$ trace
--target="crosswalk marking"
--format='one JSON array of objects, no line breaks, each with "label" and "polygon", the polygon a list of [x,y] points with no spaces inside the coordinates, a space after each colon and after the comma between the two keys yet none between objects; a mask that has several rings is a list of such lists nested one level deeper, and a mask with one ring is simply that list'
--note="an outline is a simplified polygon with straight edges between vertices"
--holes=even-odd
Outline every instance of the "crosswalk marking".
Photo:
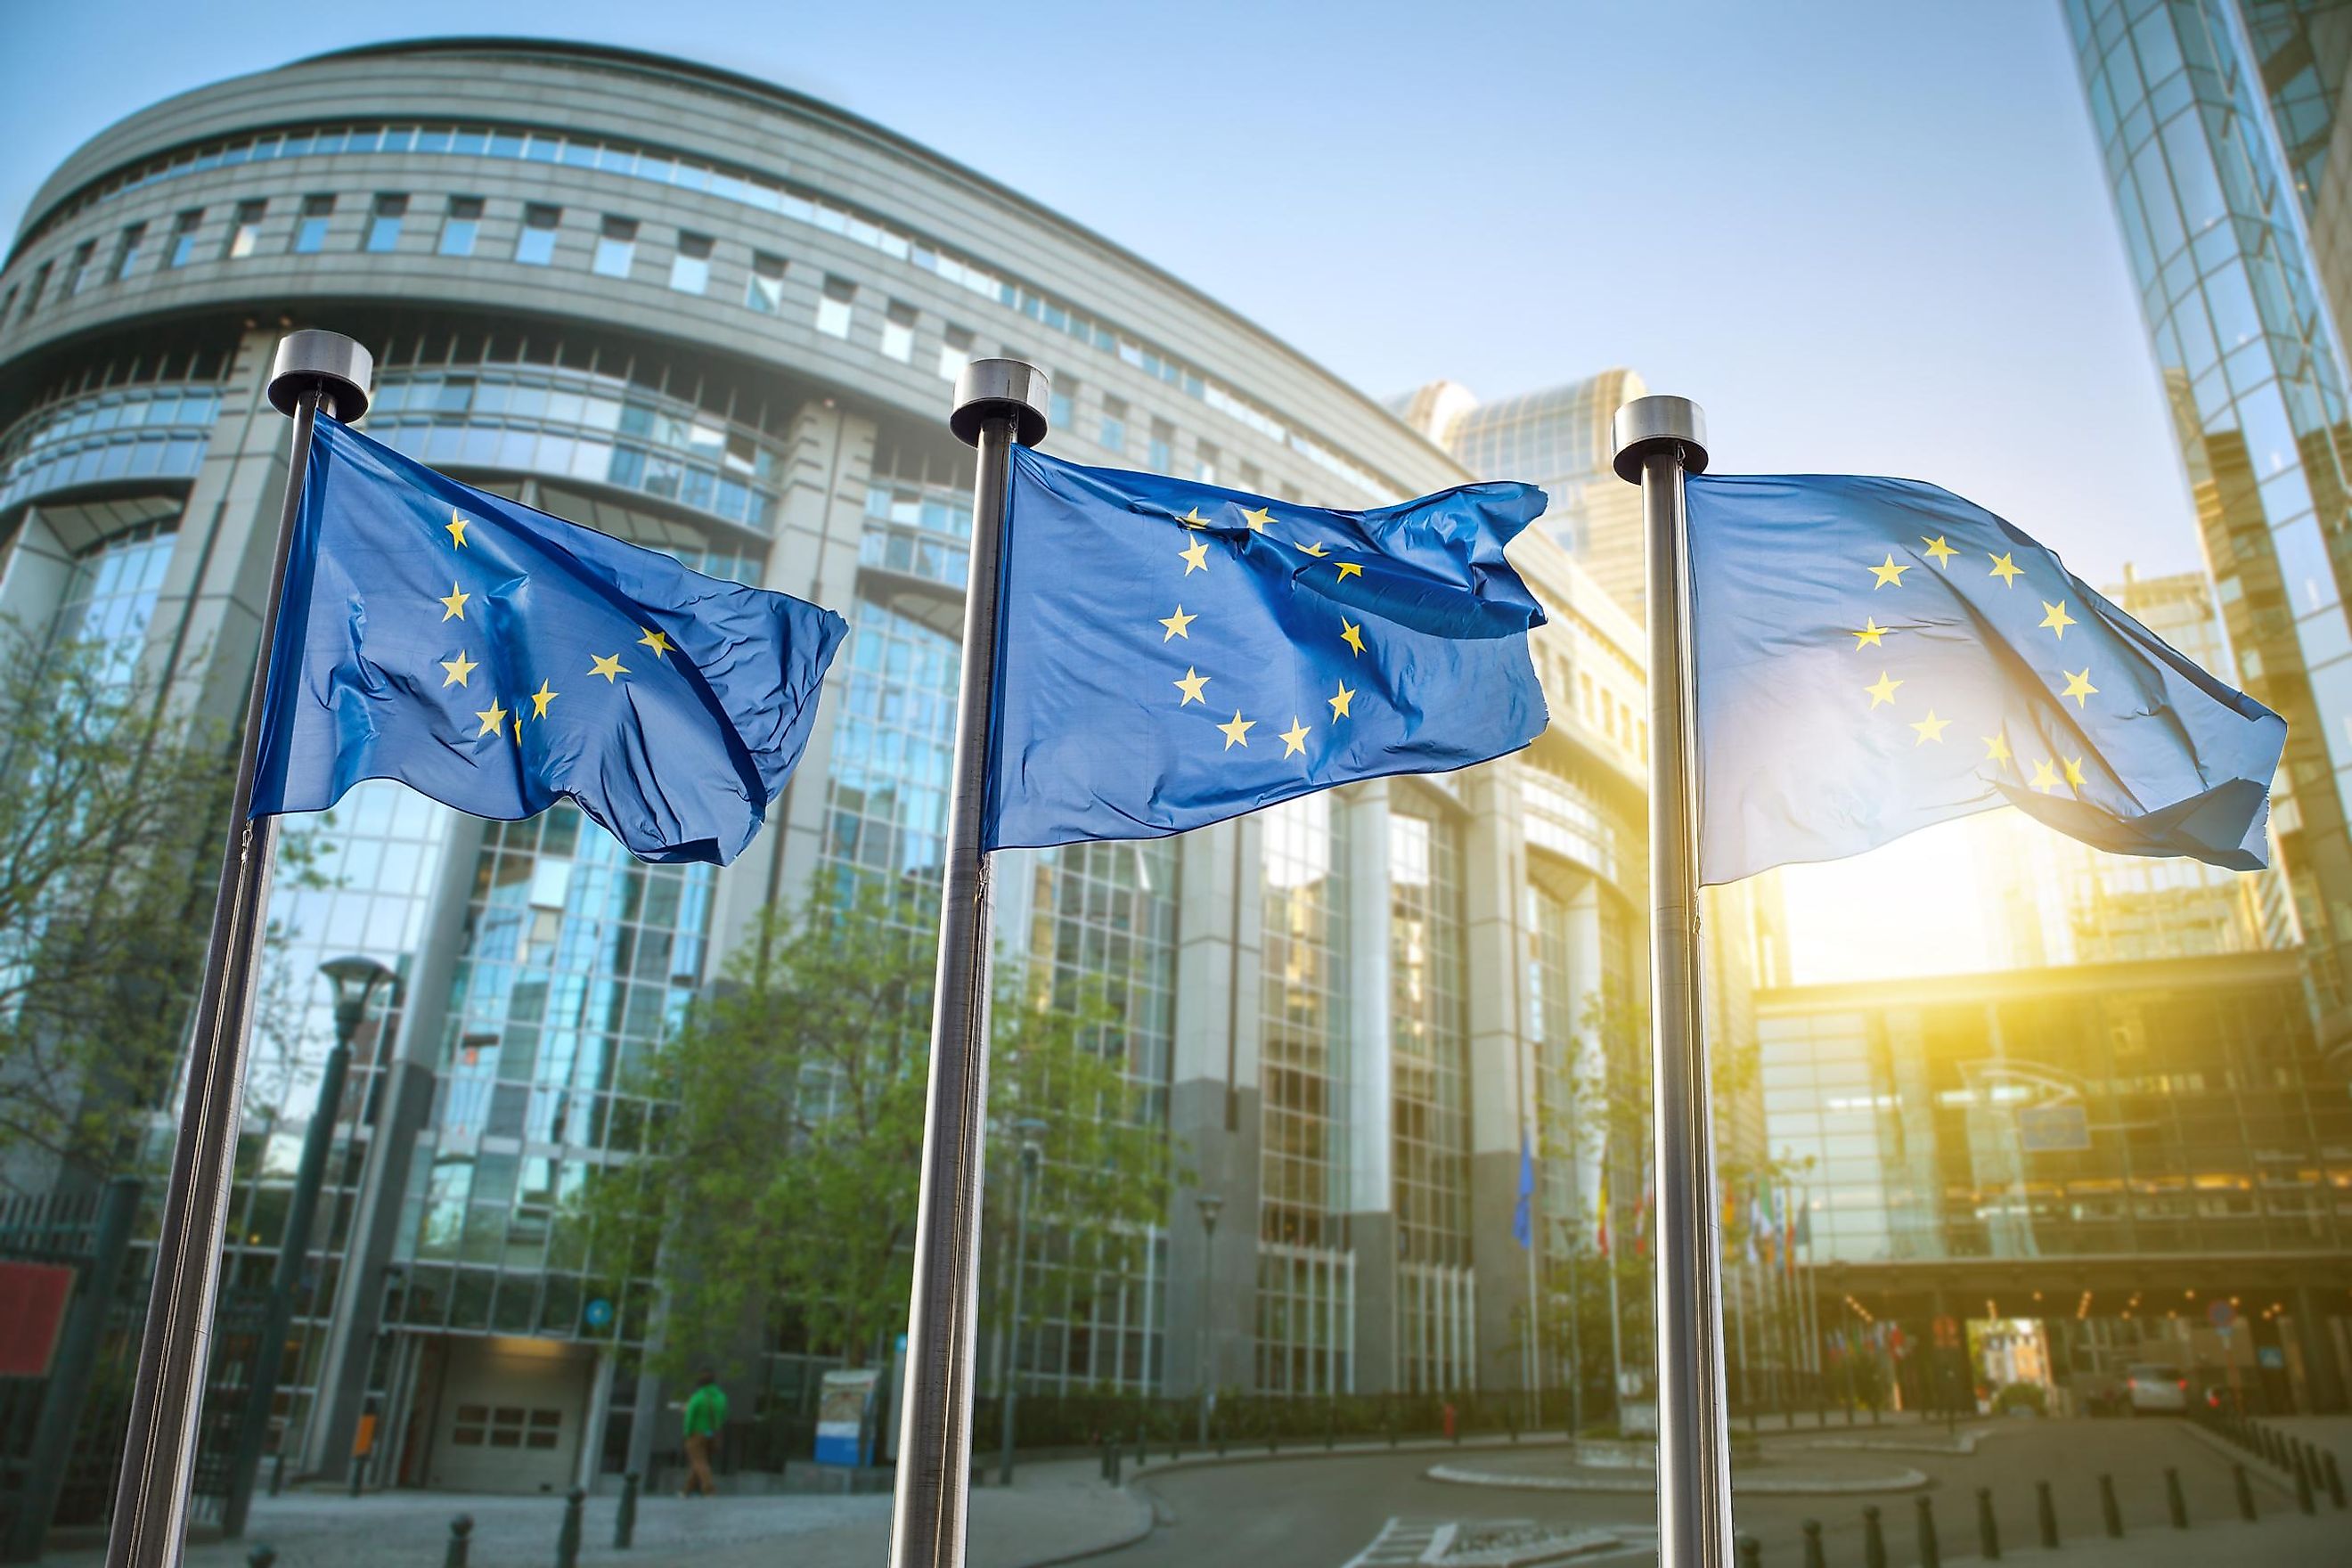
[{"label": "crosswalk marking", "polygon": [[1420,1564],[1439,1555],[1455,1530],[1453,1522],[1426,1519],[1390,1518],[1367,1549],[1344,1563],[1343,1568],[1381,1568],[1385,1565]]}]

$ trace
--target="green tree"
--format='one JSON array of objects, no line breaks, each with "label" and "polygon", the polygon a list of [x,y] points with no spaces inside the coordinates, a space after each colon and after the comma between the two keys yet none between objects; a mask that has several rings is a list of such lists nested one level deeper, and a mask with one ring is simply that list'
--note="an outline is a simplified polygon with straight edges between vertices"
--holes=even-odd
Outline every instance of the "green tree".
[{"label": "green tree", "polygon": [[[789,917],[769,910],[676,1035],[655,1052],[631,1087],[658,1104],[640,1157],[587,1184],[573,1214],[596,1272],[613,1284],[649,1276],[656,1282],[664,1370],[679,1372],[736,1342],[750,1324],[793,1313],[813,1351],[864,1365],[907,1320],[924,1120],[934,946],[930,890],[913,887],[891,894],[869,889],[846,903],[820,899]],[[990,1121],[1002,1129],[1030,1120],[1044,1159],[1031,1203],[1031,1226],[1078,1236],[1105,1269],[1128,1266],[1166,1204],[1170,1160],[1163,1131],[1144,1122],[1139,1091],[1123,1072],[1123,1037],[1098,1000],[1015,979],[997,988],[992,1024]],[[987,1226],[997,1234],[1012,1224],[1015,1134],[994,1139],[1003,1158],[992,1160]]]}]

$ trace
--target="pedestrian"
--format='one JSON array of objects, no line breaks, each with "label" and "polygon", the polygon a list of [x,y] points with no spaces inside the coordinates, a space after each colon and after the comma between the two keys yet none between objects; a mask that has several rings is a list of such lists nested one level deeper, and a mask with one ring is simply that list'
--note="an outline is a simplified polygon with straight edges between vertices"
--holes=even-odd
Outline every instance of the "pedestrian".
[{"label": "pedestrian", "polygon": [[726,1420],[727,1398],[713,1372],[706,1370],[698,1374],[694,1391],[686,1403],[684,1410],[684,1445],[690,1470],[680,1497],[717,1495],[710,1460]]}]

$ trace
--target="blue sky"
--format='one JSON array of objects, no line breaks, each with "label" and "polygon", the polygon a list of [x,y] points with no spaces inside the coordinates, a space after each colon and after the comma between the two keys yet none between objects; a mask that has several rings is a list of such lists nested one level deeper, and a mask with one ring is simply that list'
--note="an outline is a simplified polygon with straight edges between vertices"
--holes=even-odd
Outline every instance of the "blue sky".
[{"label": "blue sky", "polygon": [[551,33],[707,59],[819,94],[971,163],[1171,268],[1374,394],[1450,375],[1487,397],[1546,386],[1618,363],[1706,405],[1723,470],[1884,472],[1937,480],[2010,517],[2092,577],[2195,565],[2196,539],[2055,0],[1895,6],[1880,0],[1425,5],[947,5],[572,0],[560,7],[473,0],[362,7],[273,0],[0,2],[0,216],[13,227],[43,174],[101,125],[174,90],[342,45],[411,35]]}]

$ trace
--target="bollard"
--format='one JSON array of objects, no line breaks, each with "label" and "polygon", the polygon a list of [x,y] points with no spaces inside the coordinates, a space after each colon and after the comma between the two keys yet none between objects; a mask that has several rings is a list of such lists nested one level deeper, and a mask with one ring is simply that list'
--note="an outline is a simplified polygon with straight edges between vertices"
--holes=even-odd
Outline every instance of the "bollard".
[{"label": "bollard", "polygon": [[2105,1534],[2110,1538],[2121,1538],[2125,1532],[2111,1474],[2101,1473],[2098,1478]]},{"label": "bollard", "polygon": [[2000,1561],[2001,1553],[1998,1525],[1990,1489],[1981,1487],[1976,1491],[1978,1525],[1980,1556],[1987,1561]]},{"label": "bollard", "polygon": [[2313,1515],[2315,1511],[2315,1498],[2310,1477],[2306,1469],[2298,1464],[2294,1470],[2296,1500],[2299,1511],[2305,1515]]},{"label": "bollard", "polygon": [[2257,1511],[2248,1473],[2243,1464],[2233,1464],[2232,1468],[2238,1508],[2242,1520],[2251,1523],[2257,1520]]},{"label": "bollard", "polygon": [[1098,1479],[1108,1482],[1110,1478],[1109,1445],[1107,1439],[1097,1439],[1098,1465]]},{"label": "bollard", "polygon": [[2331,1449],[2321,1454],[2325,1483],[2334,1508],[2341,1511],[2347,1508],[2346,1489],[2335,1452]]},{"label": "bollard", "polygon": [[1226,1456],[1227,1448],[1227,1438],[1221,1429],[1216,1436],[1214,1449],[1217,1458],[1221,1459]]},{"label": "bollard", "polygon": [[1760,1542],[1755,1536],[1742,1533],[1736,1538],[1736,1551],[1738,1568],[1761,1568]]},{"label": "bollard", "polygon": [[2189,1524],[2184,1495],[2177,1468],[2173,1467],[2165,1467],[2165,1472],[2168,1507],[2170,1523],[2176,1530],[2186,1530]]},{"label": "bollard", "polygon": [[641,1479],[638,1472],[629,1471],[625,1475],[622,1492],[616,1513],[613,1543],[615,1549],[632,1549],[640,1491]]},{"label": "bollard", "polygon": [[1866,1505],[1863,1510],[1864,1524],[1864,1568],[1887,1568],[1887,1556],[1882,1531],[1880,1510],[1876,1505]]},{"label": "bollard", "polygon": [[582,1540],[582,1530],[585,1491],[576,1487],[567,1492],[556,1545],[555,1568],[576,1568]]},{"label": "bollard", "polygon": [[1917,1520],[1918,1552],[1921,1568],[1940,1568],[1940,1550],[1933,1515],[1931,1498],[1923,1494],[1915,1500]]},{"label": "bollard", "polygon": [[277,1555],[272,1548],[266,1544],[256,1544],[249,1552],[247,1561],[250,1568],[272,1568]]},{"label": "bollard", "polygon": [[1143,1422],[1139,1419],[1135,1430],[1135,1462],[1139,1468],[1148,1461],[1147,1435]]},{"label": "bollard", "polygon": [[2056,1550],[2060,1542],[2051,1482],[2039,1479],[2036,1483],[2037,1500],[2037,1516],[2040,1545],[2046,1550]]},{"label": "bollard", "polygon": [[1801,1521],[1804,1542],[1803,1568],[1827,1568],[1822,1540],[1822,1526],[1818,1520],[1806,1519]]},{"label": "bollard", "polygon": [[468,1568],[469,1538],[475,1523],[469,1515],[461,1514],[454,1517],[450,1522],[450,1536],[446,1549],[444,1568]]}]

